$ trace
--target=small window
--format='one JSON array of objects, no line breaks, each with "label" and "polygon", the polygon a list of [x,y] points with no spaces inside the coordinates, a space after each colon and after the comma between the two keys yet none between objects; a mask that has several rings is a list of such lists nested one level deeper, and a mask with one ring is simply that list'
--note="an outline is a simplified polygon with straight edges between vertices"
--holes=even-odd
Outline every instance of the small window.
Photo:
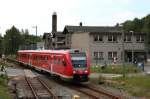
[{"label": "small window", "polygon": [[117,42],[117,36],[115,35],[108,35],[108,41],[111,42]]},{"label": "small window", "polygon": [[112,59],[112,52],[108,52],[108,59]]},{"label": "small window", "polygon": [[50,64],[55,64],[52,62],[54,62],[53,58],[50,58]]},{"label": "small window", "polygon": [[45,61],[48,61],[48,56],[45,56]]},{"label": "small window", "polygon": [[103,59],[103,52],[94,52],[94,59]]},{"label": "small window", "polygon": [[139,42],[144,42],[144,36],[143,35],[139,35],[137,36],[136,37],[136,41]]},{"label": "small window", "polygon": [[60,66],[61,62],[61,60],[62,59],[58,58],[57,62]]},{"label": "small window", "polygon": [[141,36],[141,42],[144,42],[144,36]]},{"label": "small window", "polygon": [[57,60],[55,56],[54,59],[54,64],[57,64]]},{"label": "small window", "polygon": [[103,41],[103,36],[101,35],[94,35],[94,41]]},{"label": "small window", "polygon": [[131,42],[131,35],[125,35],[124,40],[126,42]]},{"label": "small window", "polygon": [[108,52],[108,59],[113,59],[115,56],[117,59],[117,52]]},{"label": "small window", "polygon": [[138,36],[140,35],[136,36],[136,41],[139,42],[140,42],[140,36]]}]

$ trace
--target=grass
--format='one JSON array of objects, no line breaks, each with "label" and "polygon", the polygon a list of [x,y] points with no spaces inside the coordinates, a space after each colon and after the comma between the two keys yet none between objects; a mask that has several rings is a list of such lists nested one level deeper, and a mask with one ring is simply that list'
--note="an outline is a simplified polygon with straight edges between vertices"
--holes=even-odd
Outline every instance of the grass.
[{"label": "grass", "polygon": [[[150,75],[145,75],[147,76],[141,76],[127,77],[124,78],[120,77],[122,78],[117,78],[113,79],[113,81],[117,81],[119,83],[115,84],[110,85],[114,87],[119,87],[123,89],[125,91],[134,96],[142,97],[146,97],[146,99],[150,99],[150,82],[149,84],[150,80]],[[124,82],[122,85],[121,82]]]},{"label": "grass", "polygon": [[9,93],[7,82],[7,77],[3,75],[3,77],[1,74],[0,79],[0,99],[11,99]]},{"label": "grass", "polygon": [[108,73],[121,74],[124,72],[127,73],[136,73],[141,71],[138,67],[134,66],[128,66],[130,65],[126,66],[125,65],[125,69],[123,66],[119,65],[109,65],[111,66],[107,66],[107,67],[102,69],[101,67],[97,66],[91,66],[90,68],[91,72],[100,73]]},{"label": "grass", "polygon": [[[146,97],[143,99],[150,99],[150,75],[140,76],[137,75],[132,77],[127,77],[127,76],[123,78],[123,77],[118,78],[114,78],[110,79],[99,76],[98,78],[92,78],[91,81],[95,83],[104,84],[108,86],[115,87],[113,88],[119,89],[121,88],[122,89],[126,92],[133,96],[142,97]],[[122,74],[124,71],[126,74],[131,73],[138,73],[142,71],[141,69],[135,66],[131,66],[127,65],[129,66],[126,65],[124,69],[123,66],[118,66],[120,65],[116,66],[112,65],[111,66],[107,66],[107,67],[103,69],[97,66],[92,66],[90,67],[91,71],[91,72],[100,73],[105,73]]]}]

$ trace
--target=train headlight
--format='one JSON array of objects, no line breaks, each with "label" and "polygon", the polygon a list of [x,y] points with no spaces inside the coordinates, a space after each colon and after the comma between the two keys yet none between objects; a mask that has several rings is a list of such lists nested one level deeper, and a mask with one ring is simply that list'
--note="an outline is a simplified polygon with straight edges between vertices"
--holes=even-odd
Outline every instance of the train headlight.
[{"label": "train headlight", "polygon": [[84,73],[88,73],[88,70],[85,70]]},{"label": "train headlight", "polygon": [[76,71],[74,69],[73,74],[76,74]]}]

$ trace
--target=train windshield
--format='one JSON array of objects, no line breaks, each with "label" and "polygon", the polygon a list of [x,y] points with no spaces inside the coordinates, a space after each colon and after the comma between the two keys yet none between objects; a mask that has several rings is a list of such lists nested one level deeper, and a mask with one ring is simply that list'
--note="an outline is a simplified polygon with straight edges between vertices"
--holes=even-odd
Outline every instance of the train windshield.
[{"label": "train windshield", "polygon": [[82,68],[86,67],[86,54],[84,53],[71,53],[70,56],[71,54],[71,59],[73,67],[76,68]]}]

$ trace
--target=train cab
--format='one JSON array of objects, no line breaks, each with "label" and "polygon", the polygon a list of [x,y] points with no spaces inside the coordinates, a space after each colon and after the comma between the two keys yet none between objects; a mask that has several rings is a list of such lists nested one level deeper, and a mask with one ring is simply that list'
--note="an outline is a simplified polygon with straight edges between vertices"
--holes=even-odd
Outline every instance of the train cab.
[{"label": "train cab", "polygon": [[88,76],[90,71],[89,70],[88,56],[87,55],[85,51],[79,50],[71,50],[70,53],[71,61],[73,72],[73,81],[78,81],[83,82],[88,81]]}]

